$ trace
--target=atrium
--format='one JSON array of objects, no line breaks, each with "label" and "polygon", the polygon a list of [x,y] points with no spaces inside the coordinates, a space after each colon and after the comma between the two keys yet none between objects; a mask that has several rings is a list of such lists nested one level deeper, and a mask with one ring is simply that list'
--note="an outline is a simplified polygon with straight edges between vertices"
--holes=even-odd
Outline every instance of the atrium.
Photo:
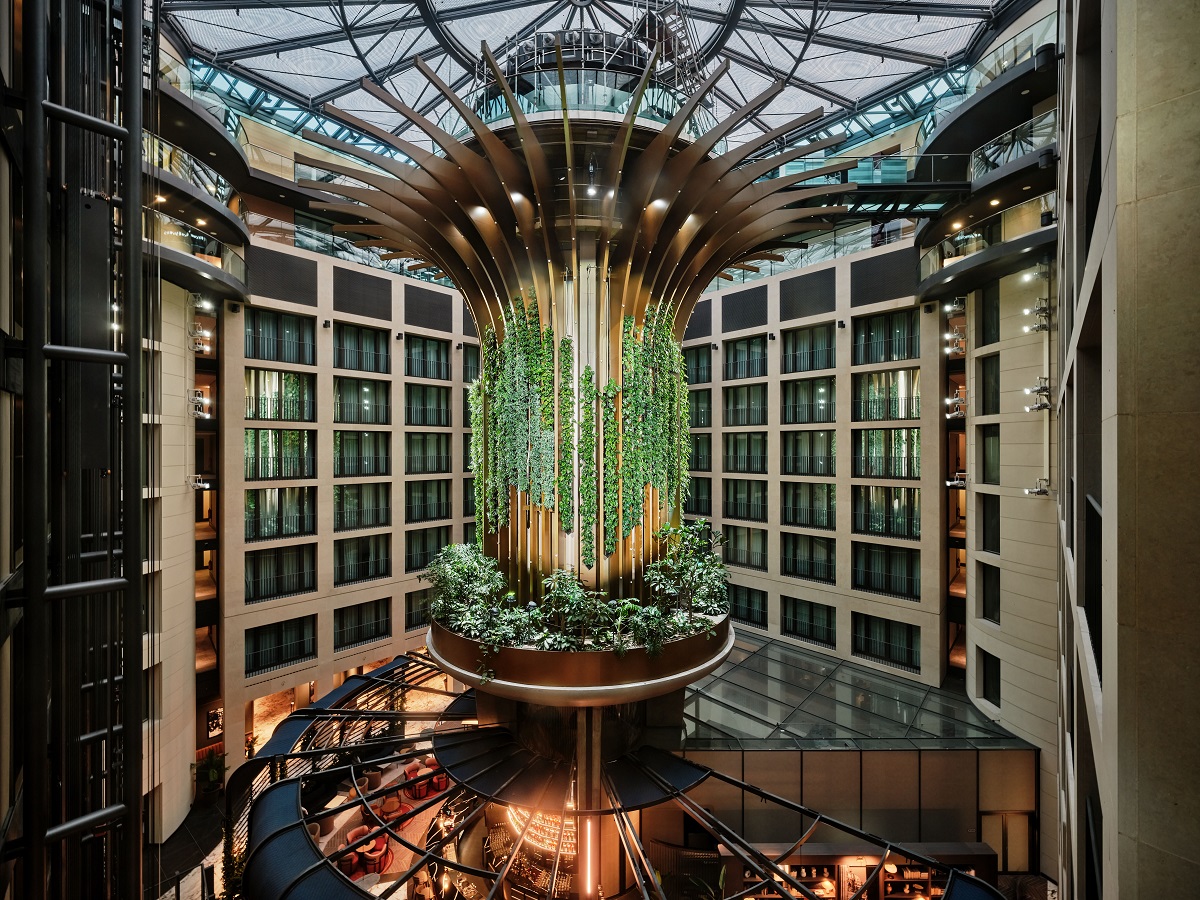
[{"label": "atrium", "polygon": [[0,898],[398,898],[428,900],[1107,898],[1185,894],[1200,872],[1197,675],[1192,654],[1196,529],[1185,512],[1200,496],[1189,451],[1200,439],[1195,363],[1197,262],[1184,229],[1200,189],[1200,17],[1192,0],[415,0],[165,0],[141,5],[23,0],[0,19],[3,92],[0,267]]}]

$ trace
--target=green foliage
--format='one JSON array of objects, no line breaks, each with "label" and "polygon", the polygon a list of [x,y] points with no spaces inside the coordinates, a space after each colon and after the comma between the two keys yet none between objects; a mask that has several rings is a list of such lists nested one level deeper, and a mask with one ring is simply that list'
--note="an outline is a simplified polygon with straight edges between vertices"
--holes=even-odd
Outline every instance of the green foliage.
[{"label": "green foliage", "polygon": [[[671,606],[663,603],[642,604],[634,599],[608,599],[603,592],[587,590],[573,570],[557,570],[543,580],[542,604],[518,601],[508,588],[495,561],[483,554],[476,544],[447,545],[434,559],[421,579],[430,582],[434,594],[430,609],[433,619],[444,627],[480,644],[483,655],[479,670],[486,675],[486,659],[504,647],[523,647],[560,651],[610,650],[622,655],[633,646],[644,646],[652,656],[660,652],[666,642],[711,629],[711,619],[696,616],[702,611],[699,599],[686,610],[674,599]],[[675,548],[673,559],[695,558],[704,552],[707,539],[686,528],[663,532]],[[678,599],[688,592],[702,593],[693,586],[668,584],[672,571],[665,567],[658,575],[663,595]],[[724,565],[715,557],[720,570],[720,589],[724,589]],[[709,607],[717,615],[716,604],[710,603]]]},{"label": "green foliage", "polygon": [[623,322],[621,408],[623,450],[620,471],[621,495],[621,536],[628,537],[643,520],[644,512],[645,485],[650,483],[654,446],[660,437],[650,430],[647,414],[651,406],[650,388],[651,384],[645,348],[636,331],[633,316],[626,316]]},{"label": "green foliage", "polygon": [[615,551],[621,535],[620,506],[621,500],[620,485],[620,426],[617,409],[618,386],[615,380],[610,379],[601,396],[603,404],[603,526],[604,551],[606,556],[612,555]]},{"label": "green foliage", "polygon": [[559,383],[558,412],[560,429],[557,491],[560,526],[564,532],[571,533],[575,527],[574,485],[575,448],[574,443],[575,411],[575,399],[573,369],[573,345],[570,336],[561,339],[559,350]]},{"label": "green foliage", "polygon": [[501,372],[501,357],[499,344],[494,330],[488,327],[482,343],[482,363],[481,380],[484,385],[485,417],[486,487],[488,500],[483,520],[477,508],[477,520],[486,521],[488,529],[494,532],[507,525],[509,514],[507,459],[502,449],[504,445],[498,411],[497,396],[500,390]]},{"label": "green foliage", "polygon": [[580,394],[580,442],[579,446],[580,468],[580,505],[579,514],[582,550],[581,557],[584,566],[590,568],[595,565],[595,535],[597,520],[597,508],[598,492],[596,450],[596,416],[597,394],[592,367],[586,365],[581,375]]},{"label": "green foliage", "polygon": [[482,378],[470,384],[467,393],[472,431],[470,438],[470,450],[472,463],[475,471],[473,482],[477,526],[475,530],[476,543],[482,546],[485,531],[489,523],[489,501],[493,493],[489,488],[488,477],[490,473],[485,461],[485,383]]},{"label": "green foliage", "polygon": [[711,532],[707,522],[702,519],[679,527],[665,526],[656,534],[663,546],[664,552],[662,557],[647,567],[645,577],[655,604],[664,610],[685,612],[690,621],[698,613],[706,615],[722,615],[728,611],[728,574],[718,549],[723,540],[720,534]]}]

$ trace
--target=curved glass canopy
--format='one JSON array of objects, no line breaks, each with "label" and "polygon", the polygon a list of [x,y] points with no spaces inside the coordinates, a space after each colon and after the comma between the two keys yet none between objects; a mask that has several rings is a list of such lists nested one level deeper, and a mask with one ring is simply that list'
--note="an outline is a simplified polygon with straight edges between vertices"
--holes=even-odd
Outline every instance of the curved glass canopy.
[{"label": "curved glass canopy", "polygon": [[820,106],[825,118],[806,127],[806,135],[888,99],[908,121],[922,112],[908,90],[970,61],[995,34],[1031,4],[1031,0],[829,0],[714,0],[619,2],[615,0],[420,0],[411,3],[382,0],[163,0],[163,23],[171,38],[215,76],[225,75],[253,87],[237,91],[249,111],[275,117],[276,124],[299,131],[328,102],[390,132],[405,133],[410,125],[360,87],[368,77],[435,121],[446,112],[446,102],[415,66],[419,56],[461,97],[481,82],[480,46],[485,41],[499,59],[518,50],[538,33],[565,32],[583,44],[599,33],[624,36],[658,50],[660,73],[684,88],[729,63],[714,93],[710,113],[718,122],[778,80],[787,87],[729,139],[733,146]]}]

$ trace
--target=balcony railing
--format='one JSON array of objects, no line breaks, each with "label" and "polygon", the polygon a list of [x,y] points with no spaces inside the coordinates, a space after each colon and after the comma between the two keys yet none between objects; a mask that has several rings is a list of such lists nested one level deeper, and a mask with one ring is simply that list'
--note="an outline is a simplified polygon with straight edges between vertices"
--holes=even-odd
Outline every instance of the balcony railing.
[{"label": "balcony railing", "polygon": [[689,420],[689,427],[694,428],[706,428],[711,426],[711,407],[701,407],[693,406],[690,411]]},{"label": "balcony railing", "polygon": [[386,402],[370,402],[356,399],[350,400],[335,397],[334,408],[334,422],[349,424],[390,424],[390,404]]},{"label": "balcony railing", "polygon": [[245,456],[245,479],[250,480],[291,479],[307,479],[315,477],[315,458],[279,455],[274,456]]},{"label": "balcony railing", "polygon": [[695,471],[711,471],[711,455],[702,453],[694,453],[690,455],[688,469]]},{"label": "balcony railing", "polygon": [[364,644],[391,637],[391,622],[389,616],[371,621],[365,622],[335,630],[335,651],[340,651]]},{"label": "balcony railing", "polygon": [[767,373],[767,355],[762,355],[739,360],[727,360],[724,365],[724,378],[728,380],[761,377],[765,377]]},{"label": "balcony railing", "polygon": [[684,505],[684,513],[688,515],[711,516],[711,497],[697,497],[689,495]]},{"label": "balcony railing", "polygon": [[342,531],[384,526],[391,524],[391,506],[351,509],[334,509],[334,531]]},{"label": "balcony railing", "polygon": [[783,555],[781,573],[787,576],[822,582],[832,584],[836,582],[835,562],[830,560],[821,560]]},{"label": "balcony railing", "polygon": [[1008,163],[1056,143],[1057,139],[1057,110],[1051,109],[991,140],[972,153],[970,173],[972,180],[978,179]]},{"label": "balcony railing", "polygon": [[247,280],[244,259],[221,241],[190,225],[156,210],[144,209],[143,227],[146,238],[162,246],[190,256],[226,273],[244,285]]},{"label": "balcony railing", "polygon": [[946,268],[990,247],[1042,229],[1042,214],[1056,211],[1056,192],[1050,192],[974,222],[944,239],[923,254],[920,261],[920,278],[924,280]]},{"label": "balcony railing", "polygon": [[419,522],[450,518],[452,510],[452,504],[450,500],[406,504],[405,511],[405,522]]},{"label": "balcony railing", "polygon": [[763,425],[767,423],[767,411],[765,406],[749,406],[745,407],[726,407],[724,411],[724,422],[725,426],[746,425]]},{"label": "balcony railing", "polygon": [[869,659],[906,671],[920,673],[920,666],[917,661],[919,648],[914,648],[907,645],[893,643],[881,640],[861,639],[861,645],[852,648],[852,656]]},{"label": "balcony railing", "polygon": [[921,534],[920,516],[898,514],[888,510],[860,510],[853,513],[853,532],[858,533],[903,538],[919,538]]},{"label": "balcony railing", "polygon": [[767,553],[760,551],[756,551],[724,545],[724,560],[727,564],[741,566],[765,571],[767,567]]},{"label": "balcony railing", "polygon": [[309,398],[291,398],[274,395],[246,396],[246,419],[280,421],[314,421],[315,415],[313,401]]},{"label": "balcony railing", "polygon": [[784,403],[782,412],[784,424],[830,423],[836,421],[836,403],[832,401],[818,401],[816,402],[792,403]]},{"label": "balcony railing", "polygon": [[405,572],[411,572],[425,569],[433,558],[440,551],[437,549],[411,551],[406,553],[405,558]]},{"label": "balcony railing", "polygon": [[256,602],[315,590],[316,586],[315,569],[308,569],[289,573],[261,576],[254,578],[247,578],[245,584],[245,602]]},{"label": "balcony railing", "polygon": [[858,365],[916,359],[920,357],[920,344],[919,335],[915,334],[905,337],[887,338],[853,344],[852,365]]},{"label": "balcony railing", "polygon": [[836,475],[836,456],[783,456],[782,461],[783,474],[805,476]]},{"label": "balcony railing", "polygon": [[480,365],[477,363],[470,363],[464,362],[463,369],[463,379],[465,383],[469,384],[479,379],[480,375]]},{"label": "balcony railing", "polygon": [[451,424],[451,409],[439,407],[406,406],[406,425],[448,426]]},{"label": "balcony railing", "polygon": [[853,570],[852,587],[857,590],[915,600],[920,600],[920,577],[856,568]]},{"label": "balcony railing", "polygon": [[835,368],[835,348],[830,347],[821,349],[797,351],[783,354],[782,361],[782,372],[786,374]]},{"label": "balcony railing", "polygon": [[171,173],[187,183],[199,188],[236,216],[244,220],[246,213],[245,204],[240,195],[226,179],[210,167],[175,145],[154,134],[143,132],[143,147],[145,160],[155,167]]},{"label": "balcony railing", "polygon": [[853,477],[908,479],[916,479],[920,477],[920,458],[896,456],[854,456]]},{"label": "balcony railing", "polygon": [[387,577],[391,574],[390,557],[382,556],[338,564],[334,568],[334,585],[339,586],[364,581]]},{"label": "balcony railing", "polygon": [[832,648],[836,646],[836,630],[834,626],[821,625],[804,620],[791,619],[785,613],[781,623],[781,630],[783,634],[823,646]]},{"label": "balcony railing", "polygon": [[405,456],[405,474],[439,474],[451,472],[451,455],[422,455],[420,456]]},{"label": "balcony railing", "polygon": [[405,376],[445,380],[450,380],[451,365],[449,361],[423,358],[417,358],[405,356]]},{"label": "balcony railing", "polygon": [[372,455],[362,456],[343,455],[334,457],[334,475],[347,477],[390,474],[390,456],[376,456]]},{"label": "balcony railing", "polygon": [[690,385],[711,383],[711,363],[706,363],[702,365],[688,365],[686,372],[687,383]]},{"label": "balcony railing", "polygon": [[245,659],[246,676],[251,676],[282,668],[316,658],[315,639],[311,637],[301,640],[247,652]]},{"label": "balcony railing", "polygon": [[316,530],[315,516],[311,513],[301,514],[279,514],[271,516],[261,516],[248,511],[245,515],[244,537],[246,541],[258,541],[293,536],[314,534]]},{"label": "balcony railing", "polygon": [[390,354],[385,352],[335,346],[334,351],[334,367],[339,368],[387,375],[390,371]]},{"label": "balcony railing", "polygon": [[782,521],[784,525],[830,530],[836,528],[836,516],[834,508],[826,507],[805,507],[784,505],[782,509]]},{"label": "balcony railing", "polygon": [[723,464],[724,472],[753,473],[763,474],[767,472],[767,456],[763,454],[725,454]]},{"label": "balcony railing", "polygon": [[854,400],[852,404],[852,413],[853,421],[881,421],[903,419],[918,419],[920,415],[920,396],[910,396],[908,397],[880,398],[861,400]]},{"label": "balcony railing", "polygon": [[743,501],[726,499],[723,503],[723,514],[727,518],[761,521],[767,521],[767,505],[765,501]]},{"label": "balcony railing", "polygon": [[311,365],[315,364],[314,344],[311,340],[303,341],[289,337],[270,338],[260,333],[246,333],[245,338],[244,351],[247,359],[252,359],[283,362],[296,364]]}]

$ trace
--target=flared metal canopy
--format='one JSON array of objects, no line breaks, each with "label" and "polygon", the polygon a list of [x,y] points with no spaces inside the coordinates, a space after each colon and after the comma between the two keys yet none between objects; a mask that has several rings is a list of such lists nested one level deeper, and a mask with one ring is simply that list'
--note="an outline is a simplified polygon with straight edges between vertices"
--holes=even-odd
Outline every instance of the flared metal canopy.
[{"label": "flared metal canopy", "polygon": [[584,43],[592,33],[608,33],[658,45],[665,70],[695,68],[692,77],[704,77],[726,60],[730,65],[713,96],[711,114],[718,121],[778,79],[787,86],[763,111],[729,139],[734,144],[772,130],[802,112],[823,107],[826,118],[807,127],[806,134],[889,98],[898,117],[913,119],[922,99],[905,91],[972,60],[997,32],[1032,4],[1030,0],[808,0],[692,0],[685,2],[594,0],[419,0],[411,3],[374,0],[164,0],[162,7],[165,30],[196,59],[210,66],[209,76],[225,75],[246,106],[289,128],[313,127],[311,115],[330,102],[382,128],[404,134],[411,126],[359,85],[365,76],[435,121],[449,106],[414,66],[422,57],[453,90],[466,94],[477,79],[480,45],[485,41],[500,57],[542,32],[572,32]]}]

